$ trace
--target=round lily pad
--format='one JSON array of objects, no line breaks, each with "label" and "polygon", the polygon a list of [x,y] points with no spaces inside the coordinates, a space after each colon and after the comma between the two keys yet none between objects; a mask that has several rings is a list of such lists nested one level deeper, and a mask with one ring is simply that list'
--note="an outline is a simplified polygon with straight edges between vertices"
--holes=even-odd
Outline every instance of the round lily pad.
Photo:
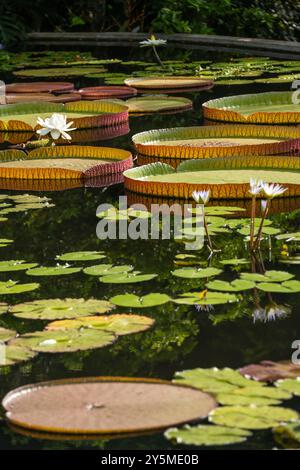
[{"label": "round lily pad", "polygon": [[129,113],[151,113],[167,111],[191,109],[193,106],[193,102],[186,98],[180,98],[176,97],[153,95],[155,96],[144,96],[137,98],[132,98],[126,101],[126,104],[129,108]]},{"label": "round lily pad", "polygon": [[74,90],[74,84],[70,82],[48,82],[32,82],[12,83],[6,85],[6,93],[37,93],[66,92],[70,92]]},{"label": "round lily pad", "polygon": [[95,260],[102,259],[106,257],[103,253],[104,252],[94,251],[80,251],[76,252],[70,252],[59,255],[56,258],[62,261],[90,261]]},{"label": "round lily pad", "polygon": [[116,340],[116,336],[110,332],[104,330],[100,331],[95,329],[80,329],[82,330],[72,329],[74,330],[38,331],[31,333],[24,334],[13,340],[9,344],[16,346],[26,347],[27,348],[37,352],[60,353],[80,351],[99,348],[112,344]]},{"label": "round lily pad", "polygon": [[265,282],[257,284],[257,288],[261,290],[267,292],[290,293],[296,293],[300,292],[300,281],[294,280],[289,280],[291,281],[286,281],[281,284],[276,283],[272,282]]},{"label": "round lily pad", "polygon": [[2,342],[6,342],[15,337],[17,333],[16,332],[16,331],[8,329],[1,327],[0,328],[0,345]]},{"label": "round lily pad", "polygon": [[114,266],[111,264],[98,264],[100,265],[95,265],[84,268],[83,272],[86,274],[90,275],[99,276],[105,276],[112,275],[129,272],[133,270],[133,266],[129,265],[126,265]]},{"label": "round lily pad", "polygon": [[271,428],[277,425],[281,422],[286,422],[296,420],[298,419],[298,413],[291,409],[274,406],[260,406],[256,407],[246,406],[225,406],[215,409],[210,413],[209,420],[215,424],[239,428],[246,429],[266,429]]},{"label": "round lily pad", "polygon": [[63,266],[43,267],[41,267],[30,269],[26,272],[27,275],[34,276],[55,276],[68,275],[80,272],[82,268],[80,267],[68,267],[68,265]]},{"label": "round lily pad", "polygon": [[247,280],[241,279],[237,279],[231,282],[230,282],[218,280],[214,280],[207,283],[206,286],[210,289],[219,291],[230,292],[237,292],[252,289],[256,286],[255,282]]},{"label": "round lily pad", "polygon": [[40,285],[40,284],[37,283],[19,284],[15,281],[11,281],[4,282],[0,282],[0,295],[18,294],[19,293],[27,292],[38,289]]},{"label": "round lily pad", "polygon": [[126,98],[137,94],[137,90],[131,87],[125,86],[96,86],[92,87],[88,87],[82,88],[79,91],[83,99],[92,100],[116,98]]},{"label": "round lily pad", "polygon": [[274,384],[281,389],[291,393],[297,396],[300,396],[300,381],[297,377],[296,379],[287,379],[279,380]]},{"label": "round lily pad", "polygon": [[266,406],[277,405],[282,402],[279,400],[273,399],[265,397],[255,396],[251,396],[245,395],[247,396],[240,395],[233,393],[221,393],[216,395],[216,399],[220,404],[225,405],[251,406]]},{"label": "round lily pad", "polygon": [[138,315],[114,314],[115,315],[96,317],[97,316],[84,317],[73,320],[62,320],[53,322],[47,325],[47,330],[57,330],[89,328],[110,331],[118,336],[140,332],[146,330],[152,326],[154,322],[152,318],[144,316]]},{"label": "round lily pad", "polygon": [[167,439],[174,441],[178,444],[205,446],[214,446],[234,444],[242,442],[252,435],[252,433],[248,431],[240,429],[226,427],[228,426],[207,425],[189,426],[187,425],[182,428],[170,428],[164,434]]},{"label": "round lily pad", "polygon": [[136,296],[137,295],[127,293],[123,295],[117,295],[111,298],[109,301],[118,306],[124,307],[143,308],[152,307],[162,305],[170,301],[171,300],[169,296],[165,294],[155,293],[148,294],[144,296],[140,297]]},{"label": "round lily pad", "polygon": [[280,271],[270,270],[268,272],[267,270],[264,274],[256,273],[241,273],[240,275],[242,279],[251,281],[256,282],[269,282],[267,283],[276,282],[280,282],[287,281],[293,278],[295,276],[294,275],[284,271]]},{"label": "round lily pad", "polygon": [[83,317],[92,314],[102,314],[107,312],[113,308],[112,304],[110,302],[103,300],[91,299],[85,300],[81,298],[78,299],[74,298],[68,298],[66,299],[55,299],[39,300],[18,304],[13,306],[8,310],[15,316],[21,318],[44,320],[54,320]]},{"label": "round lily pad", "polygon": [[130,272],[117,274],[106,275],[102,277],[100,277],[100,282],[107,283],[122,284],[143,282],[151,280],[158,276],[156,275],[158,274],[142,274],[138,271],[132,271],[134,272]]},{"label": "round lily pad", "polygon": [[179,269],[172,271],[172,275],[177,277],[189,279],[196,279],[205,278],[213,276],[215,276],[221,273],[222,271],[221,269],[213,268],[203,268],[187,267],[185,268]]},{"label": "round lily pad", "polygon": [[17,363],[27,361],[35,357],[37,353],[27,348],[19,346],[9,345],[5,344],[0,346],[0,367],[9,366],[13,365]]},{"label": "round lily pad", "polygon": [[117,377],[116,378],[96,377],[95,378],[62,380],[40,383],[18,388],[7,394],[2,403],[6,411],[6,416],[11,423],[26,428],[44,431],[68,434],[89,434],[134,432],[161,429],[206,417],[211,410],[215,408],[216,404],[212,397],[195,389],[175,385],[169,382],[138,378],[133,379]]},{"label": "round lily pad", "polygon": [[174,303],[188,305],[215,305],[236,302],[239,300],[237,296],[231,293],[225,292],[220,292],[204,291],[204,293],[190,292],[182,294],[177,298],[172,300]]},{"label": "round lily pad", "polygon": [[27,270],[35,267],[39,264],[35,263],[27,263],[23,260],[10,260],[8,261],[0,261],[0,272],[11,272],[16,271]]}]

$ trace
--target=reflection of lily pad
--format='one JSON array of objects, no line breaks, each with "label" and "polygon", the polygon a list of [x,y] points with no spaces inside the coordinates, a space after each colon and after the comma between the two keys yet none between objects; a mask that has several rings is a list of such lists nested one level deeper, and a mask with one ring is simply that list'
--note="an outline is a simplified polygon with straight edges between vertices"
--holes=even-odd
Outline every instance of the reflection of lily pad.
[{"label": "reflection of lily pad", "polygon": [[137,295],[127,293],[123,295],[116,295],[109,300],[114,304],[118,306],[124,307],[143,308],[152,307],[165,304],[171,300],[169,296],[165,294],[155,293],[148,294],[144,296],[140,297],[136,296]]},{"label": "reflection of lily pad", "polygon": [[252,281],[241,279],[237,279],[231,282],[230,282],[218,280],[214,280],[209,282],[206,284],[209,289],[220,291],[229,292],[237,292],[252,289],[254,288],[256,284]]},{"label": "reflection of lily pad", "polygon": [[0,283],[0,295],[18,294],[19,293],[28,292],[37,289],[40,285],[37,283],[19,284],[15,281],[11,281],[1,282]]},{"label": "reflection of lily pad", "polygon": [[281,422],[286,422],[296,420],[298,417],[298,413],[291,409],[274,406],[261,406],[257,407],[245,406],[226,406],[215,409],[210,413],[209,420],[215,424],[246,429],[266,429],[271,428],[277,425]]},{"label": "reflection of lily pad", "polygon": [[147,379],[141,379],[97,377],[96,378],[63,380],[40,383],[23,387],[9,393],[3,400],[3,405],[7,413],[7,417],[11,423],[17,424],[24,428],[37,429],[50,432],[61,432],[65,434],[79,434],[120,433],[162,429],[198,419],[205,418],[216,405],[212,397],[197,390],[185,387],[180,387],[169,382]]},{"label": "reflection of lily pad", "polygon": [[96,317],[84,317],[74,320],[63,320],[52,322],[47,326],[47,330],[57,330],[89,328],[109,331],[119,336],[144,331],[151,327],[155,321],[151,318],[145,316],[137,315],[115,314],[115,315]]},{"label": "reflection of lily pad", "polygon": [[16,335],[16,331],[7,329],[5,328],[0,327],[0,345],[2,341],[3,342],[6,342],[15,337]]},{"label": "reflection of lily pad", "polygon": [[204,293],[190,292],[181,294],[181,296],[177,298],[172,300],[174,303],[188,305],[196,305],[194,304],[203,305],[214,305],[230,303],[238,301],[238,297],[232,293],[222,292],[214,292],[208,291]]},{"label": "reflection of lily pad", "polygon": [[76,252],[70,252],[59,255],[56,258],[63,261],[90,261],[100,259],[102,259],[106,257],[103,253],[104,252],[94,251],[80,251]]},{"label": "reflection of lily pad", "polygon": [[33,351],[24,347],[22,347],[11,345],[1,345],[2,351],[0,355],[0,367],[4,366],[8,366],[21,362],[29,360],[35,357],[36,353]]},{"label": "reflection of lily pad", "polygon": [[222,272],[222,270],[215,268],[203,268],[185,267],[187,268],[178,269],[172,272],[172,276],[173,275],[177,277],[189,279],[196,279],[205,278],[218,275]]},{"label": "reflection of lily pad", "polygon": [[27,263],[23,260],[11,260],[7,261],[0,261],[0,272],[9,272],[25,270],[33,268],[38,265],[36,264],[38,263]]},{"label": "reflection of lily pad", "polygon": [[68,275],[72,274],[77,273],[82,269],[81,267],[77,267],[59,266],[55,266],[51,267],[41,267],[30,269],[26,272],[27,275],[34,276],[55,276]]},{"label": "reflection of lily pad", "polygon": [[85,300],[81,298],[78,299],[74,298],[68,299],[55,299],[39,300],[23,303],[10,307],[10,312],[16,317],[32,319],[49,320],[74,318],[83,317],[92,314],[102,314],[107,312],[112,309],[112,305],[107,301],[103,300],[91,299]]},{"label": "reflection of lily pad", "polygon": [[99,348],[112,344],[116,338],[112,333],[103,330],[101,331],[94,329],[88,329],[76,330],[39,331],[22,335],[8,343],[17,346],[26,347],[34,351],[38,352],[59,353],[80,351]]},{"label": "reflection of lily pad", "polygon": [[175,440],[177,444],[204,446],[213,446],[226,445],[238,443],[245,441],[249,437],[251,436],[251,432],[242,429],[230,428],[226,426],[207,425],[189,426],[187,425],[180,429],[174,428],[168,429],[165,433],[165,437],[170,440]]}]

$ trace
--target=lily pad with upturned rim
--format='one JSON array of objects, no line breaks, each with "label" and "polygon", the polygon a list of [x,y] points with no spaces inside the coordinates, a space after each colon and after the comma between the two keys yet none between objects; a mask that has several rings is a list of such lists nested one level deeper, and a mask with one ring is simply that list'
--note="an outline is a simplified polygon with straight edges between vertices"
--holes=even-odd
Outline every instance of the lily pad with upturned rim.
[{"label": "lily pad with upturned rim", "polygon": [[153,96],[144,96],[137,98],[131,98],[124,103],[128,106],[129,113],[154,113],[166,111],[183,110],[192,109],[193,105],[192,101],[186,98],[167,96],[151,95]]}]

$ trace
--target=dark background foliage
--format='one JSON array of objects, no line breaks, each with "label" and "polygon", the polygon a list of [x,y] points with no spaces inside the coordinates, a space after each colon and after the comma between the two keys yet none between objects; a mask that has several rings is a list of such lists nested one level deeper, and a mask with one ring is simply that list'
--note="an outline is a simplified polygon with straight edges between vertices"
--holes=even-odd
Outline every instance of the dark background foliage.
[{"label": "dark background foliage", "polygon": [[123,31],[169,33],[189,33],[226,35],[295,40],[299,40],[300,0],[294,0],[178,0],[63,0],[54,0],[50,2],[45,0],[12,0],[8,1],[0,0],[0,42],[6,46],[21,45],[27,31]]}]

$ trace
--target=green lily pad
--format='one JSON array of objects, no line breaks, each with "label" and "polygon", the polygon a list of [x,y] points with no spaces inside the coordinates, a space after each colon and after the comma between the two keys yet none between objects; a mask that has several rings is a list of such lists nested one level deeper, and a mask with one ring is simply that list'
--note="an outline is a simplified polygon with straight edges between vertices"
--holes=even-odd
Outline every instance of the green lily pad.
[{"label": "green lily pad", "polygon": [[62,320],[53,322],[47,325],[47,330],[59,330],[78,329],[85,328],[110,331],[111,332],[118,336],[135,333],[147,330],[153,325],[154,321],[152,318],[140,315],[118,314],[99,317],[93,316],[72,320]]},{"label": "green lily pad", "polygon": [[76,252],[71,252],[65,253],[61,255],[56,256],[56,259],[58,259],[62,261],[88,261],[102,259],[106,257],[107,256],[102,253],[104,252],[94,251],[80,251]]},{"label": "green lily pad", "polygon": [[286,264],[296,265],[300,264],[300,255],[294,255],[296,256],[291,256],[280,258],[277,260],[281,263]]},{"label": "green lily pad", "polygon": [[231,282],[230,282],[218,280],[214,280],[207,283],[206,286],[210,289],[219,291],[230,292],[237,292],[252,289],[257,285],[252,281],[241,279],[237,279]]},{"label": "green lily pad", "polygon": [[33,268],[39,264],[35,263],[27,263],[23,260],[11,260],[7,261],[0,261],[0,272],[11,272],[25,270]]},{"label": "green lily pad", "polygon": [[278,284],[273,282],[266,282],[257,284],[257,288],[265,292],[269,292],[288,293],[296,293],[300,292],[300,281],[295,280],[291,280],[289,281],[283,282],[282,284]]},{"label": "green lily pad", "polygon": [[243,442],[252,435],[252,433],[241,429],[231,428],[225,426],[207,425],[189,426],[187,425],[182,428],[170,428],[164,434],[167,439],[176,441],[177,444],[204,446],[214,446],[234,444]]},{"label": "green lily pad", "polygon": [[0,315],[6,313],[7,313],[9,307],[8,304],[1,302],[0,303]]},{"label": "green lily pad", "polygon": [[12,72],[15,76],[26,77],[41,78],[60,77],[82,76],[87,74],[104,72],[107,70],[103,67],[78,67],[72,67],[50,68],[43,68],[25,69]]},{"label": "green lily pad", "polygon": [[276,426],[281,422],[286,422],[296,420],[298,419],[298,413],[291,409],[274,406],[260,406],[256,407],[246,406],[226,406],[217,408],[210,413],[209,417],[209,421],[214,423],[214,424],[246,429],[267,429]]},{"label": "green lily pad", "polygon": [[[13,244],[13,240],[9,239],[0,239],[0,247],[5,247],[11,244],[12,242]],[[1,222],[1,218],[0,220]],[[6,218],[5,220],[7,220]]]},{"label": "green lily pad", "polygon": [[30,269],[26,272],[27,275],[34,276],[55,276],[68,275],[80,272],[82,268],[80,267],[68,267],[68,265],[65,266],[41,267]]},{"label": "green lily pad", "polygon": [[134,272],[115,274],[109,275],[101,277],[99,278],[100,282],[107,283],[122,284],[143,282],[151,280],[158,276],[156,275],[158,274],[142,274],[138,271],[132,271]]},{"label": "green lily pad", "polygon": [[246,406],[266,406],[277,405],[282,402],[279,400],[264,397],[256,396],[250,396],[246,395],[246,396],[236,394],[233,392],[229,393],[223,393],[217,394],[215,398],[216,398],[217,402],[223,405]]},{"label": "green lily pad", "polygon": [[44,320],[51,320],[84,317],[91,314],[103,314],[111,310],[114,307],[107,301],[103,300],[91,299],[85,300],[81,298],[78,299],[74,298],[69,298],[65,299],[55,299],[39,300],[18,304],[10,307],[9,311],[15,316],[20,318]]},{"label": "green lily pad", "polygon": [[277,387],[288,392],[292,393],[293,395],[300,396],[300,381],[297,377],[296,379],[287,379],[279,380],[276,382],[275,383],[276,387]]},{"label": "green lily pad", "polygon": [[15,281],[10,280],[5,282],[0,282],[0,295],[5,295],[22,293],[31,291],[39,288],[40,284],[37,283],[19,284]]},{"label": "green lily pad", "polygon": [[189,267],[185,267],[187,268],[183,268],[175,270],[171,272],[172,275],[177,277],[189,279],[197,279],[211,277],[211,276],[215,276],[221,273],[222,271],[221,269],[213,268],[203,268]]},{"label": "green lily pad", "polygon": [[285,240],[286,242],[291,241],[300,241],[300,232],[294,232],[292,233],[288,233],[280,234],[276,236],[276,239],[281,240]]},{"label": "green lily pad", "polygon": [[6,344],[1,346],[2,350],[0,356],[0,367],[10,366],[15,364],[21,362],[27,361],[35,357],[37,353],[27,348],[11,345],[6,345]]},{"label": "green lily pad", "polygon": [[126,265],[114,266],[111,264],[98,264],[100,265],[95,265],[84,268],[83,272],[86,274],[96,276],[106,276],[125,273],[129,272],[133,270],[133,266],[129,265]]},{"label": "green lily pad", "polygon": [[237,266],[243,264],[249,264],[250,262],[251,261],[244,258],[234,258],[232,259],[226,259],[220,260],[220,263],[224,265],[230,265]]},{"label": "green lily pad", "polygon": [[287,281],[293,278],[295,276],[294,275],[284,271],[280,271],[270,270],[272,271],[267,271],[263,274],[257,273],[241,273],[240,275],[242,280],[247,280],[255,282],[280,282]]},{"label": "green lily pad", "polygon": [[190,292],[182,294],[179,298],[173,299],[172,300],[174,303],[186,305],[196,305],[194,304],[203,305],[214,305],[230,303],[238,301],[238,297],[233,294],[225,292],[213,292],[207,291],[204,296],[200,291],[199,293],[195,292]]},{"label": "green lily pad", "polygon": [[140,297],[136,296],[137,295],[127,293],[123,295],[117,295],[111,298],[109,301],[118,306],[124,307],[143,308],[152,307],[162,305],[170,301],[171,300],[169,296],[165,294],[155,293],[148,294],[144,296]]},{"label": "green lily pad", "polygon": [[15,337],[17,333],[16,332],[16,331],[8,329],[1,327],[0,328],[0,343],[9,341],[11,339]]},{"label": "green lily pad", "polygon": [[110,332],[102,330],[101,331],[94,329],[72,329],[74,330],[39,331],[22,335],[10,342],[10,345],[26,347],[34,351],[38,352],[59,353],[80,351],[99,348],[110,345],[116,340],[116,336]]}]

